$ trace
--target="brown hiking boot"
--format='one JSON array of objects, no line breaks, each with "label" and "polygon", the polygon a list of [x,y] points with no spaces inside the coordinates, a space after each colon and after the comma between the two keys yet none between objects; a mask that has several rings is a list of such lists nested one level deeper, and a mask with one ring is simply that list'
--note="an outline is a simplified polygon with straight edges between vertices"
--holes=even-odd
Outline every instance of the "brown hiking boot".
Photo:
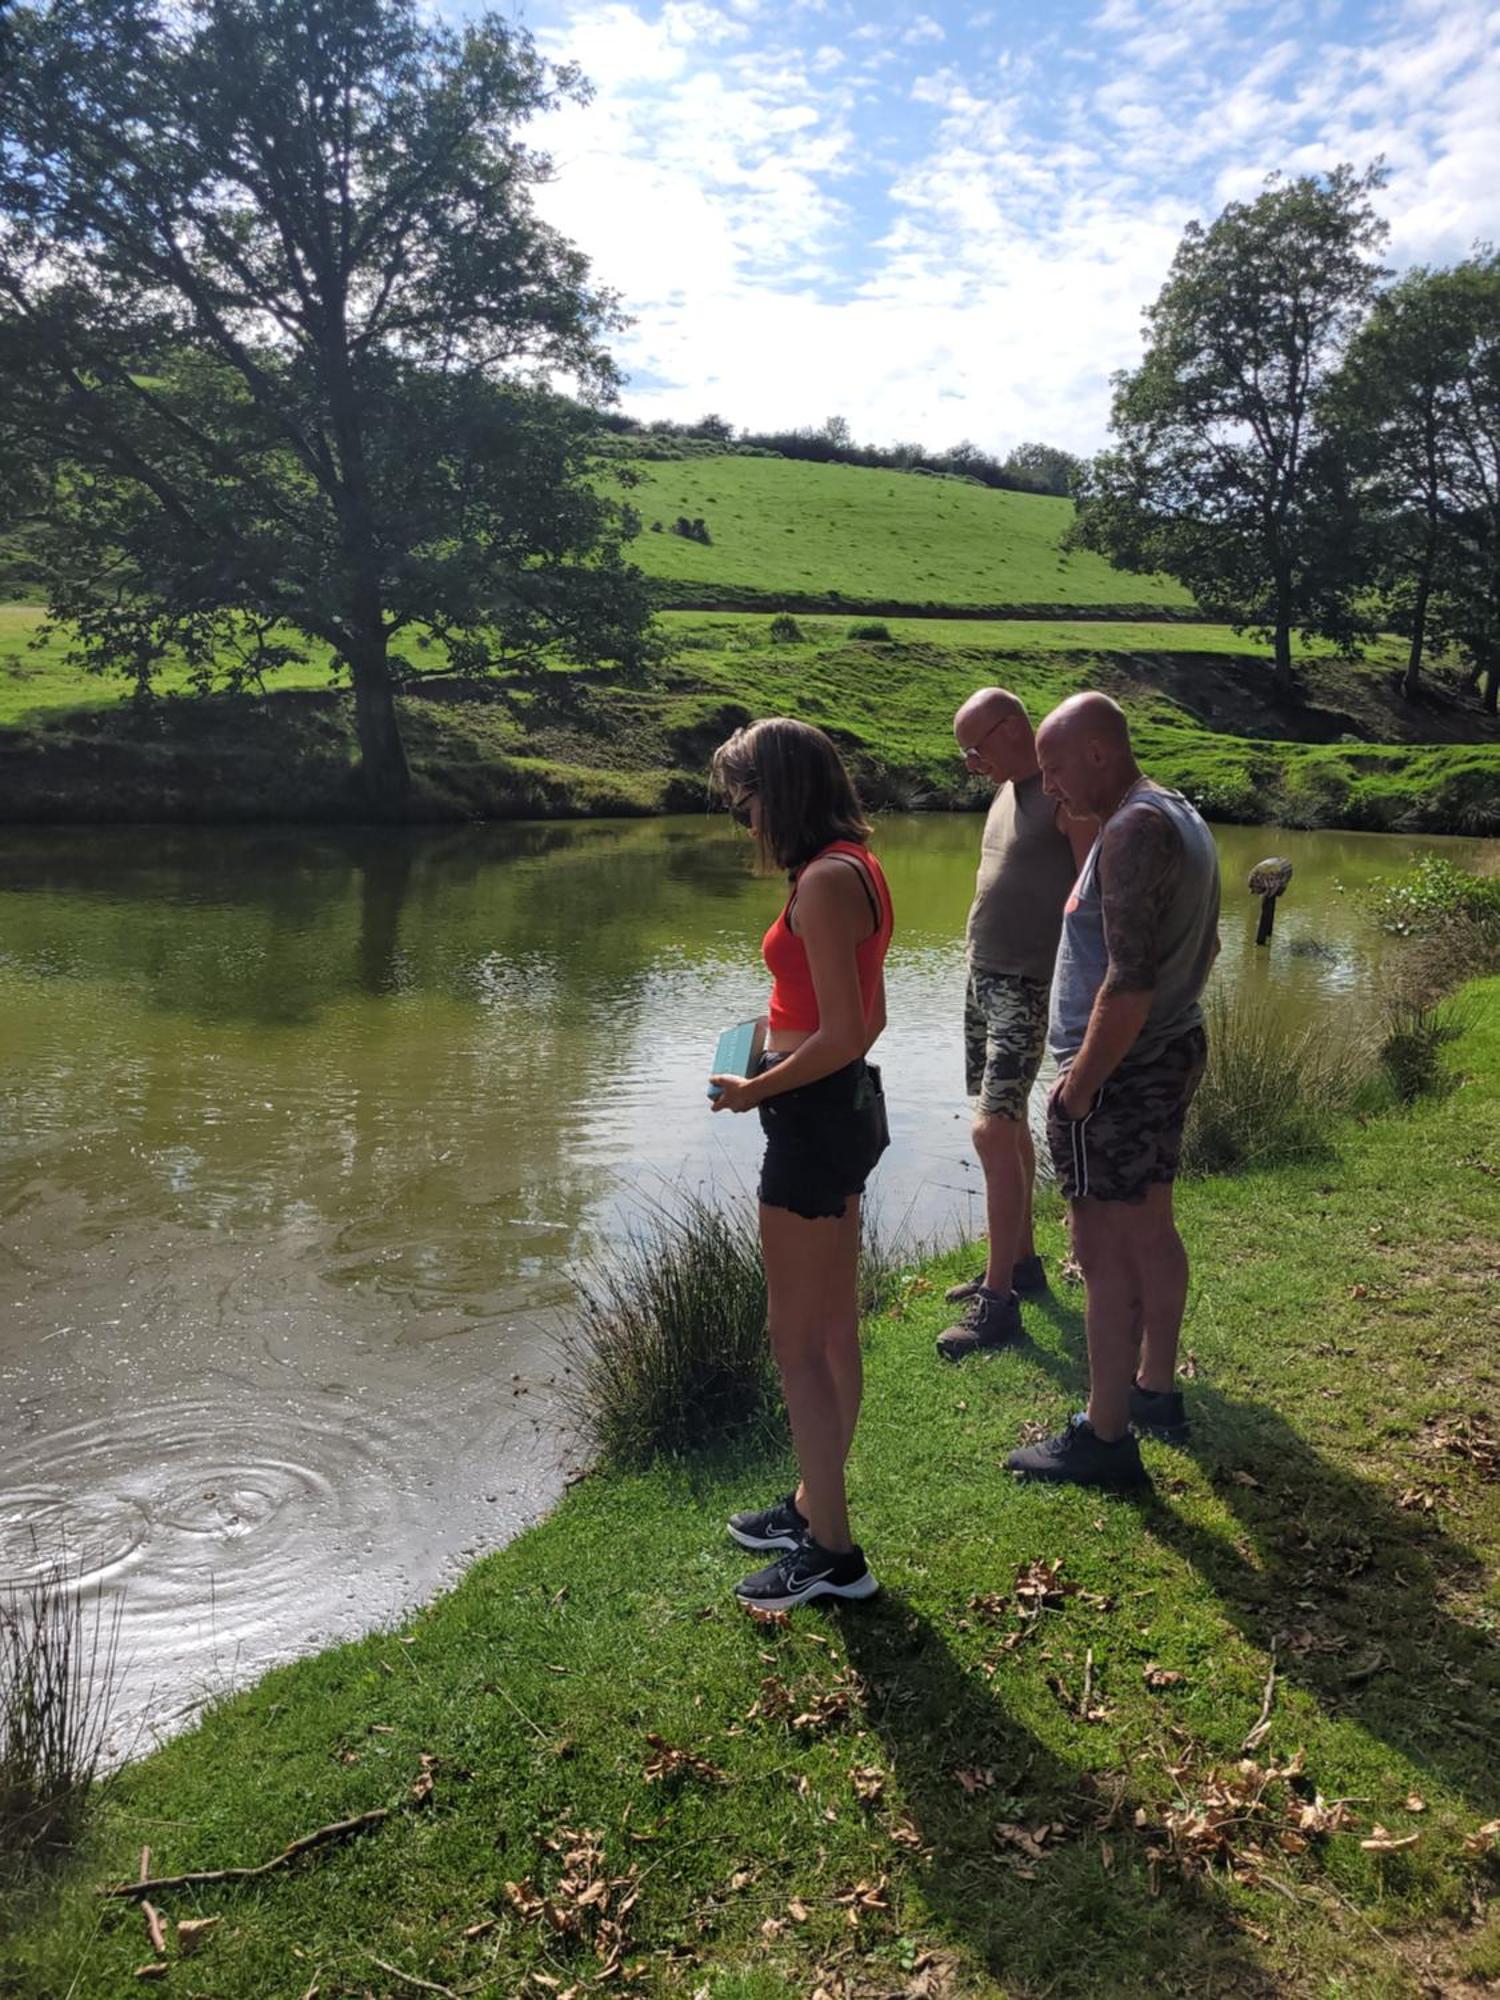
[{"label": "brown hiking boot", "polygon": [[1004,1294],[988,1291],[979,1285],[975,1290],[961,1319],[942,1333],[936,1343],[939,1354],[950,1361],[958,1361],[977,1351],[1011,1345],[1021,1337],[1022,1326],[1018,1299],[1014,1291]]}]

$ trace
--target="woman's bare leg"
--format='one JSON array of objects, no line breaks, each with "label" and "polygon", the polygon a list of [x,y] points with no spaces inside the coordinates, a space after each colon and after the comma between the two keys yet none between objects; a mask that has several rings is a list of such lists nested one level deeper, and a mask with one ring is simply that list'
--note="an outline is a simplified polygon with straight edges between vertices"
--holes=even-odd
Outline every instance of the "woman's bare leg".
[{"label": "woman's bare leg", "polygon": [[819,1544],[835,1552],[852,1547],[842,1473],[857,1422],[862,1386],[862,1368],[858,1337],[859,1204],[851,1199],[842,1218],[809,1220],[784,1209],[761,1206],[761,1239],[767,1280],[769,1332],[782,1382],[800,1473],[797,1503]]}]

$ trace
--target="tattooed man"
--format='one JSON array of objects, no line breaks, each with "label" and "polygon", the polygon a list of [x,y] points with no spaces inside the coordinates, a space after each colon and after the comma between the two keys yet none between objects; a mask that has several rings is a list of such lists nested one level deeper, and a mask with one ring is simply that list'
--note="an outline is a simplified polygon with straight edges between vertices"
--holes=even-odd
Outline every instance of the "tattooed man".
[{"label": "tattooed man", "polygon": [[1067,904],[1051,995],[1048,1041],[1061,1071],[1048,1103],[1048,1138],[1060,1185],[1069,1202],[1074,1251],[1084,1275],[1090,1379],[1089,1405],[1060,1435],[1010,1454],[1009,1466],[1031,1477],[1107,1486],[1137,1486],[1146,1480],[1135,1433],[1184,1441],[1188,1424],[1173,1378],[1188,1279],[1187,1256],[1173,1217],[1173,1190],[1185,1113],[1204,1069],[1205,1043],[1199,997],[1218,949],[1219,869],[1211,833],[1188,801],[1144,776],[1134,759],[1125,715],[1109,697],[1089,691],[1066,700],[1038,729],[1036,747],[1044,788],[1071,812],[1096,816],[1102,826]]}]

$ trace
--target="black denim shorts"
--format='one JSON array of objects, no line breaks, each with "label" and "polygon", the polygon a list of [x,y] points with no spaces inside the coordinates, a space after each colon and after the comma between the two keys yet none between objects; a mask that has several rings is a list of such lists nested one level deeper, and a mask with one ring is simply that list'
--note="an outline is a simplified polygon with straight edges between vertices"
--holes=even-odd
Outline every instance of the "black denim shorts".
[{"label": "black denim shorts", "polygon": [[[759,1200],[767,1206],[786,1209],[806,1219],[839,1218],[845,1214],[849,1197],[863,1194],[868,1177],[890,1141],[880,1070],[860,1058],[824,1078],[764,1101],[758,1111],[767,1142],[759,1186]],[[761,1068],[772,1066],[777,1058],[768,1055]]]}]

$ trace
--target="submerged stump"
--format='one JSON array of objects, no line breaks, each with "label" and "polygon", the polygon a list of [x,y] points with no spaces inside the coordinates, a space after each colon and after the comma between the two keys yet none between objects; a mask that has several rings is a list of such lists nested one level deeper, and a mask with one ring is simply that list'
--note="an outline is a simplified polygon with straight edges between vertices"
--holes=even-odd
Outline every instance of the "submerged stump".
[{"label": "submerged stump", "polygon": [[1248,887],[1251,894],[1260,896],[1262,900],[1260,916],[1256,939],[1256,946],[1265,946],[1272,936],[1276,901],[1285,891],[1292,877],[1293,865],[1289,859],[1272,857],[1258,863],[1250,873]]}]

